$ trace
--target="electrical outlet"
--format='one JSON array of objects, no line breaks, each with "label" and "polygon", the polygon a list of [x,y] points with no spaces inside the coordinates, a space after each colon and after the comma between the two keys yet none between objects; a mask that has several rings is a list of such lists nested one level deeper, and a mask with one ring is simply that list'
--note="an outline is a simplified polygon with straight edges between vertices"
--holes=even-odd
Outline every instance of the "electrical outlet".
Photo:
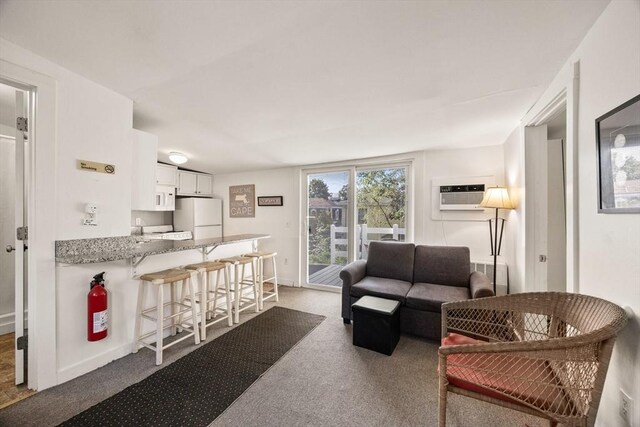
[{"label": "electrical outlet", "polygon": [[631,398],[624,390],[620,389],[620,400],[619,413],[621,417],[624,421],[626,426],[631,426],[632,414],[633,407],[633,402]]},{"label": "electrical outlet", "polygon": [[135,220],[135,225],[138,226],[142,226],[142,218],[136,217]]}]

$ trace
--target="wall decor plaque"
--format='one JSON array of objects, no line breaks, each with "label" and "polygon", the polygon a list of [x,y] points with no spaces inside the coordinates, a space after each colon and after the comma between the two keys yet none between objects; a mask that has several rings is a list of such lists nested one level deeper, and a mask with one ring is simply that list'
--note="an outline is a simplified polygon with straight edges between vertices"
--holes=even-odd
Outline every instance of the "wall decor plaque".
[{"label": "wall decor plaque", "polygon": [[258,206],[283,206],[283,196],[260,196],[256,199],[258,199]]},{"label": "wall decor plaque", "polygon": [[115,174],[115,165],[83,160],[77,160],[77,165],[78,169],[82,170],[102,173],[111,174]]},{"label": "wall decor plaque", "polygon": [[251,218],[255,217],[255,184],[249,184],[245,185],[229,186],[229,200],[230,218]]}]

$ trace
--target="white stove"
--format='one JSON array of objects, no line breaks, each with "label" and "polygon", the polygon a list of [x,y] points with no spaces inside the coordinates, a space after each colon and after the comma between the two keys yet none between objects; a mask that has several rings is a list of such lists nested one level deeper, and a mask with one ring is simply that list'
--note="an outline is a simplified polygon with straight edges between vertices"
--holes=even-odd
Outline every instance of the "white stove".
[{"label": "white stove", "polygon": [[146,226],[142,227],[142,233],[143,239],[148,240],[189,240],[193,237],[191,231],[174,231],[172,225],[163,225],[161,226]]}]

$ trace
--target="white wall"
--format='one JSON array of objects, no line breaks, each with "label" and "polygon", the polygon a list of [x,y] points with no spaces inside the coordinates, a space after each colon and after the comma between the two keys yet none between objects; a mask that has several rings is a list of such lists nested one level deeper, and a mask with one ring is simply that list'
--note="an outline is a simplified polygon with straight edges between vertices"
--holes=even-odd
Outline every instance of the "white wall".
[{"label": "white wall", "polygon": [[[535,115],[558,93],[569,85],[574,62],[579,61],[580,79],[578,105],[569,105],[569,111],[577,107],[577,124],[570,113],[567,119],[568,132],[574,127],[577,131],[578,201],[578,292],[585,294],[594,295],[631,308],[635,315],[618,339],[610,365],[596,425],[606,427],[623,425],[618,413],[620,388],[630,393],[635,403],[634,426],[640,426],[640,350],[637,338],[640,331],[640,214],[598,214],[597,209],[597,187],[595,119],[640,93],[640,1],[614,0],[602,14],[528,115]],[[512,135],[505,145],[506,174],[508,182],[518,189],[523,189],[524,172],[522,164],[523,140]],[[524,258],[516,253],[511,262],[517,264],[520,270],[524,271]],[[516,244],[517,249],[523,245],[524,231],[522,226]],[[519,216],[519,222],[524,221],[524,216]]]},{"label": "white wall", "polygon": [[[252,233],[270,234],[271,238],[259,241],[259,250],[278,252],[277,265],[279,282],[289,285],[298,284],[298,259],[301,230],[299,223],[299,194],[298,189],[299,174],[295,168],[283,168],[270,170],[242,173],[214,175],[214,197],[223,199],[223,231],[225,235]],[[255,184],[256,196],[283,196],[283,207],[259,207],[256,200],[255,218],[229,218],[229,185]]]},{"label": "white wall", "polygon": [[[439,177],[491,176],[495,177],[495,184],[504,185],[504,172],[503,145],[465,149],[445,150],[430,150],[424,151],[424,179],[421,185],[417,186],[416,190],[425,194],[423,212],[418,211],[417,215],[423,215],[424,221],[424,234],[416,236],[416,243],[435,245],[468,246],[473,259],[487,259],[490,255],[490,239],[487,219],[495,215],[495,211],[491,208],[481,213],[467,213],[446,211],[439,214],[443,221],[433,219],[432,210],[438,202],[437,196],[431,189],[433,179]],[[507,239],[503,236],[502,254],[506,253],[506,247]],[[505,217],[505,211],[500,211],[500,217]],[[460,220],[463,219],[474,218],[471,220]]]}]

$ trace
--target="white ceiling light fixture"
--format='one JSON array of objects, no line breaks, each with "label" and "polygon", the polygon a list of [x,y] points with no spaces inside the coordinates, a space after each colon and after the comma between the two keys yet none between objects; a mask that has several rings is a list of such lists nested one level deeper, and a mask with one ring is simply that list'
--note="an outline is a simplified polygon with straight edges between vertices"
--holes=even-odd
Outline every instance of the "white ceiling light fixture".
[{"label": "white ceiling light fixture", "polygon": [[188,161],[188,157],[184,154],[179,152],[170,152],[169,155],[169,160],[175,164],[179,164],[178,165],[186,163]]}]

